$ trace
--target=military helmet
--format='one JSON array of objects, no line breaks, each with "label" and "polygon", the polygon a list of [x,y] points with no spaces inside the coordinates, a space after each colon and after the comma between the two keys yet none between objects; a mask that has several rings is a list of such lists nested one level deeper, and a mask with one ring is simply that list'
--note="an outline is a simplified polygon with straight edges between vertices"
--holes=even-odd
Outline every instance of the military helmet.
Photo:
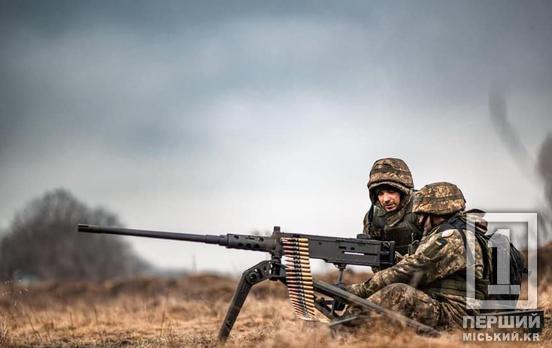
[{"label": "military helmet", "polygon": [[410,193],[414,186],[411,173],[407,165],[403,160],[396,158],[384,158],[375,161],[370,172],[369,181],[367,185],[371,196],[375,194],[373,189],[381,185],[388,185],[393,187],[406,194]]},{"label": "military helmet", "polygon": [[424,213],[438,215],[446,215],[455,213],[465,209],[465,199],[460,189],[454,184],[446,182],[438,182],[436,183],[428,184],[414,194],[412,213]]}]

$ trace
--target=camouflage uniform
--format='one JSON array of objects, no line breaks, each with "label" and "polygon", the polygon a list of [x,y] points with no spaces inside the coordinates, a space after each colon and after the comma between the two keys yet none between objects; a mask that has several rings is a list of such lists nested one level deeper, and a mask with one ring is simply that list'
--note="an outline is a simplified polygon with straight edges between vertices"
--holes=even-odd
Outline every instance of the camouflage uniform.
[{"label": "camouflage uniform", "polygon": [[[354,293],[384,307],[394,310],[420,322],[433,327],[444,327],[455,324],[462,325],[462,316],[479,314],[477,310],[468,309],[466,305],[466,267],[473,267],[476,281],[475,294],[477,299],[486,299],[488,281],[486,277],[482,246],[474,240],[474,236],[449,224],[452,219],[428,231],[422,239],[415,253],[407,256],[394,266],[376,273],[367,283],[353,285],[350,290]],[[448,183],[437,183],[426,186],[416,193],[413,211],[423,213],[457,214],[453,218],[466,220],[465,214],[459,211],[464,209],[465,202],[461,192],[456,186]],[[466,261],[465,238],[475,246],[475,252],[469,265]],[[481,226],[485,221],[479,221]]]},{"label": "camouflage uniform", "polygon": [[[372,206],[365,216],[363,222],[363,233],[369,236],[370,239],[396,241],[396,250],[403,255],[408,253],[409,245],[414,241],[419,241],[422,235],[422,231],[417,222],[417,218],[412,212],[412,204],[413,182],[410,170],[404,161],[400,159],[390,158],[385,158],[376,161],[373,165],[370,174],[368,186]],[[380,204],[377,195],[379,188],[384,185],[391,186],[401,194],[401,200],[397,210],[390,212],[386,212]]]}]

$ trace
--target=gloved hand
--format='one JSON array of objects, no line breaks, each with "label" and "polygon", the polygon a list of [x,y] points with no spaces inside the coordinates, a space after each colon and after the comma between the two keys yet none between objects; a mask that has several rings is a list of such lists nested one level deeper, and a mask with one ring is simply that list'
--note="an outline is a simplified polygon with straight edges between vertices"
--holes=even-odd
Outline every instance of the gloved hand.
[{"label": "gloved hand", "polygon": [[336,299],[335,298],[332,307],[333,311],[340,311],[345,309],[346,305],[347,304]]}]

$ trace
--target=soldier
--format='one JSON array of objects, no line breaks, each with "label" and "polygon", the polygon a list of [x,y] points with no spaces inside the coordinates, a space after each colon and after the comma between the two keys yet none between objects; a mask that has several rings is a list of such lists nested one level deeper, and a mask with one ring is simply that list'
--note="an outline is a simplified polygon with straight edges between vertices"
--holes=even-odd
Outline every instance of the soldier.
[{"label": "soldier", "polygon": [[407,165],[403,160],[394,158],[386,158],[375,161],[370,172],[368,186],[369,194],[372,205],[364,218],[364,233],[371,239],[396,241],[396,251],[403,255],[414,249],[413,244],[418,242],[422,235],[422,230],[418,223],[417,218],[412,212],[412,205],[413,181],[411,173]]},{"label": "soldier", "polygon": [[[353,293],[383,307],[399,312],[406,316],[432,327],[441,328],[456,324],[461,326],[463,315],[478,315],[478,310],[468,308],[466,301],[466,267],[473,267],[475,275],[475,299],[487,299],[487,289],[490,267],[488,254],[484,255],[482,250],[488,253],[487,248],[483,249],[480,243],[473,243],[475,249],[473,254],[466,247],[466,238],[472,242],[474,235],[466,232],[465,200],[461,191],[453,184],[442,182],[425,186],[414,195],[413,212],[419,214],[420,222],[424,229],[424,235],[415,253],[407,256],[395,265],[377,273],[367,282],[353,285],[348,289]],[[487,227],[483,219],[470,215],[470,220],[475,219],[476,226],[482,230]],[[466,260],[466,253],[471,256],[469,264]]]}]

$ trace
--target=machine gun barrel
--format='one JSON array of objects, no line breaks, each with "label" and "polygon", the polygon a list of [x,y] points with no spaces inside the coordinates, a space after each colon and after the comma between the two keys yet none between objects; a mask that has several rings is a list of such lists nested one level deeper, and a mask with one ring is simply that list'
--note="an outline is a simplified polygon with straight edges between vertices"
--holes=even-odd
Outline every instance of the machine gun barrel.
[{"label": "machine gun barrel", "polygon": [[94,225],[78,224],[78,232],[112,234],[117,235],[134,236],[184,241],[205,243],[208,244],[215,244],[231,248],[257,251],[274,252],[277,247],[277,244],[274,238],[249,235],[230,234],[222,235],[206,235],[170,232],[122,228],[104,227]]},{"label": "machine gun barrel", "polygon": [[163,239],[178,240],[211,244],[225,245],[224,242],[225,236],[205,235],[181,233],[133,229],[123,228],[103,227],[94,225],[78,224],[78,232],[110,234],[156,238]]}]

